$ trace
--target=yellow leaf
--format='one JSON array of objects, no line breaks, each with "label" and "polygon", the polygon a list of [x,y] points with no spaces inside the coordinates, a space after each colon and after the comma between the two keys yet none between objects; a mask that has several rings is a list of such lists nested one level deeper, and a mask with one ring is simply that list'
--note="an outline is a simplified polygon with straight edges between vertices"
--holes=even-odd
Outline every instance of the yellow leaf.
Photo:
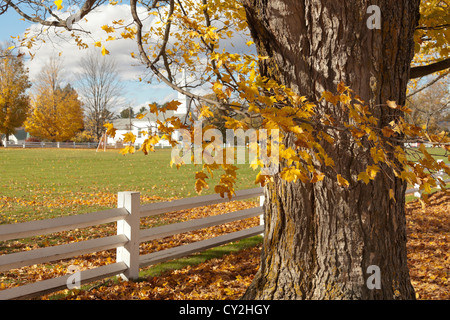
[{"label": "yellow leaf", "polygon": [[319,172],[320,173],[314,172],[313,177],[311,180],[311,183],[314,183],[319,182],[323,180],[325,176],[323,173]]},{"label": "yellow leaf", "polygon": [[103,45],[102,47],[102,55],[104,56],[109,54],[109,52]]},{"label": "yellow leaf", "polygon": [[180,105],[182,104],[178,101],[174,100],[166,104],[163,108],[165,110],[170,110],[175,111],[177,110],[179,105]]},{"label": "yellow leaf", "polygon": [[397,105],[395,101],[389,101],[388,99],[387,103],[388,107],[389,107],[393,109],[397,109]]},{"label": "yellow leaf", "polygon": [[260,174],[262,173],[260,171],[257,175],[256,179],[255,180],[255,184],[260,184],[261,187],[264,187],[267,181],[270,180],[270,176]]},{"label": "yellow leaf", "polygon": [[123,141],[124,143],[129,142],[134,143],[136,139],[136,137],[132,132],[128,132],[124,134],[123,135],[124,137]]},{"label": "yellow leaf", "polygon": [[329,157],[325,155],[324,154],[325,165],[328,166],[334,166],[335,164],[333,160]]},{"label": "yellow leaf", "polygon": [[145,114],[140,114],[136,115],[136,118],[140,120],[144,118]]},{"label": "yellow leaf", "polygon": [[374,165],[370,166],[368,166],[366,171],[371,180],[372,180],[376,177],[377,173],[381,170],[380,169],[378,166]]},{"label": "yellow leaf", "polygon": [[154,104],[149,104],[150,112],[155,114],[157,115],[159,114],[158,109],[158,108],[157,104],[153,103]]},{"label": "yellow leaf", "polygon": [[114,138],[116,133],[116,128],[114,128],[113,124],[109,123],[107,123],[103,126],[108,129],[107,130],[106,134],[109,136],[110,136]]},{"label": "yellow leaf", "polygon": [[328,102],[332,103],[332,104],[336,106],[340,99],[340,96],[336,96],[332,94],[332,93],[328,91],[324,91],[320,100],[323,98]]},{"label": "yellow leaf", "polygon": [[15,46],[11,46],[7,48],[7,50],[11,50],[15,48]]},{"label": "yellow leaf", "polygon": [[115,31],[113,27],[106,25],[105,25],[101,27],[102,29],[103,30],[108,33],[111,33]]},{"label": "yellow leaf", "polygon": [[371,180],[368,174],[366,173],[368,172],[363,172],[359,173],[357,180],[359,180],[357,181],[363,180],[365,184],[368,184],[370,181]]},{"label": "yellow leaf", "polygon": [[223,87],[223,85],[221,83],[217,82],[215,82],[213,86],[213,90],[216,92],[217,91],[221,91]]},{"label": "yellow leaf", "polygon": [[128,154],[129,153],[133,154],[134,152],[135,154],[135,148],[132,146],[126,146],[126,147],[120,150],[120,153],[124,155]]},{"label": "yellow leaf", "polygon": [[392,189],[389,190],[389,195],[390,199],[396,201],[395,199],[394,190]]},{"label": "yellow leaf", "polygon": [[338,184],[343,187],[349,187],[349,182],[339,174],[338,173],[337,178]]},{"label": "yellow leaf", "polygon": [[426,182],[426,183],[423,184],[423,185],[425,192],[430,193],[431,193],[431,186],[430,184]]},{"label": "yellow leaf", "polygon": [[62,4],[62,0],[56,0],[55,2],[54,0],[54,4],[57,6],[57,10],[61,10],[63,8]]},{"label": "yellow leaf", "polygon": [[201,112],[199,116],[199,119],[206,118],[212,118],[214,116],[213,111],[212,113],[209,107],[210,106],[203,106],[201,110]]}]

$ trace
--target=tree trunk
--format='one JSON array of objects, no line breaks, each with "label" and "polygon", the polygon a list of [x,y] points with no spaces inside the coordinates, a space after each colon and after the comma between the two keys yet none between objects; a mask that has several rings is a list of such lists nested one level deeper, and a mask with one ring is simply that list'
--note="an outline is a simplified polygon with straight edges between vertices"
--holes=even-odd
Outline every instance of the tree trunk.
[{"label": "tree trunk", "polygon": [[[383,168],[387,175],[379,175],[367,185],[356,179],[357,174],[365,169],[370,157],[370,152],[361,153],[348,136],[342,133],[333,146],[323,145],[334,161],[336,171],[352,183],[350,188],[342,188],[332,177],[315,184],[288,183],[275,176],[274,183],[265,187],[265,236],[259,271],[243,298],[248,299],[415,299],[415,292],[410,282],[406,251],[405,184],[394,176],[389,168]],[[419,15],[419,0],[382,0],[376,1],[381,10],[381,29],[369,29],[366,22],[372,15],[366,12],[372,1],[362,0],[337,1],[333,0],[245,0],[244,4],[251,32],[260,54],[271,58],[260,63],[261,74],[277,80],[313,101],[317,101],[324,90],[336,92],[337,84],[342,81],[370,105],[370,111],[378,118],[380,127],[386,126],[394,117],[403,116],[397,111],[380,105],[391,99],[401,105],[405,103],[411,61],[414,53],[413,34]],[[372,272],[369,266],[379,267],[381,285],[379,289],[367,285],[372,282]],[[323,103],[318,108],[338,119],[344,116]],[[389,189],[394,190],[396,200],[390,200]],[[328,169],[327,177],[336,176],[336,172]],[[284,143],[293,144],[289,136]]]}]

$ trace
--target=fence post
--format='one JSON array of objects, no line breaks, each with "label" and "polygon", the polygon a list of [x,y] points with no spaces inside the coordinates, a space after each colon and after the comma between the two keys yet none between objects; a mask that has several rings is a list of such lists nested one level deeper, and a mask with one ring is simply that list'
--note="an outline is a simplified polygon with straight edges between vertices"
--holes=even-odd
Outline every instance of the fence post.
[{"label": "fence post", "polygon": [[[260,206],[263,207],[264,205],[265,200],[265,196],[263,195],[261,196],[260,197]],[[264,213],[260,215],[260,225],[264,225]],[[264,236],[264,233],[259,234],[262,236]]]},{"label": "fence post", "polygon": [[124,273],[120,275],[125,281],[138,279],[139,273],[139,248],[140,210],[140,192],[118,192],[118,208],[126,208],[130,214],[122,220],[117,221],[117,234],[123,234],[130,240],[122,247],[118,247],[116,251],[116,258],[117,262],[123,262],[129,267]]}]

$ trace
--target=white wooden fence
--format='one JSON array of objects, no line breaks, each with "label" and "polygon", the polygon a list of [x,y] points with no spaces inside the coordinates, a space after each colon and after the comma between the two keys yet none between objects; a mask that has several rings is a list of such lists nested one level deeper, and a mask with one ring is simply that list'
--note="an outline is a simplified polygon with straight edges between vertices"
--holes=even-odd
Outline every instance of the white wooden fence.
[{"label": "white wooden fence", "polygon": [[[4,241],[18,239],[87,227],[113,222],[117,222],[117,234],[112,236],[49,247],[28,251],[19,252],[0,256],[0,272],[10,269],[69,258],[85,254],[116,248],[116,262],[111,264],[83,271],[79,273],[80,284],[86,283],[116,275],[120,275],[123,279],[137,279],[140,268],[185,256],[224,244],[263,233],[264,229],[263,225],[231,233],[213,238],[143,255],[139,255],[139,247],[140,243],[169,236],[262,215],[262,206],[224,214],[146,229],[140,229],[140,218],[230,201],[217,195],[209,195],[144,205],[140,206],[140,194],[136,192],[119,192],[118,197],[118,208],[86,214],[66,217],[6,225],[0,225],[0,241]],[[67,283],[72,274],[0,291],[0,300],[29,298],[67,288]],[[263,198],[263,188],[257,188],[238,191],[231,201],[242,200],[257,197]]]},{"label": "white wooden fence", "polygon": [[97,148],[98,144],[99,143],[91,142],[82,143],[68,142],[26,142],[14,143],[11,141],[5,144],[5,148],[69,148],[82,149]]}]

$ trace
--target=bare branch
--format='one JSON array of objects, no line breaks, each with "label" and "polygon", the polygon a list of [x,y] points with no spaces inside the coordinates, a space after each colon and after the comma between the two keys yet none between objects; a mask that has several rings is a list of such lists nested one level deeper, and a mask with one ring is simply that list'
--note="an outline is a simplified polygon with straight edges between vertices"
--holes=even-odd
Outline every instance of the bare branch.
[{"label": "bare branch", "polygon": [[418,93],[422,91],[436,83],[436,82],[450,74],[450,70],[443,74],[437,77],[437,78],[430,82],[426,85],[419,89],[408,95],[407,94],[407,98],[409,98]]},{"label": "bare branch", "polygon": [[[8,6],[10,6],[20,15],[28,21],[38,23],[44,26],[55,27],[62,27],[68,30],[74,30],[87,32],[83,30],[74,29],[69,26],[67,22],[72,16],[68,17],[67,19],[63,19],[59,17],[51,10],[44,5],[39,3],[38,5],[46,9],[51,15],[56,20],[50,21],[37,16],[31,16],[24,12],[18,5],[14,3],[10,0],[4,0]],[[80,19],[84,17],[100,4],[104,2],[104,0],[86,0],[78,13],[74,14]]]}]

